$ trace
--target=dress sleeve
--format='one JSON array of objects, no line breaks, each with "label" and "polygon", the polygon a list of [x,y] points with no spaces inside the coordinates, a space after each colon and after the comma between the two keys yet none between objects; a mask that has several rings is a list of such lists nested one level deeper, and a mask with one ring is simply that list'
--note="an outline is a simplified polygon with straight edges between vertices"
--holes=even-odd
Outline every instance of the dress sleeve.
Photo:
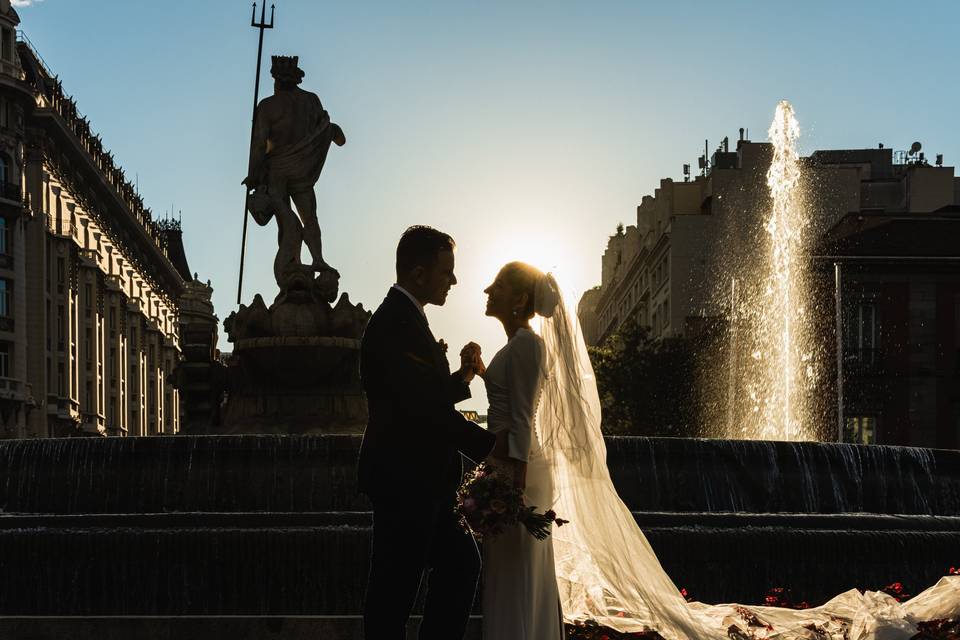
[{"label": "dress sleeve", "polygon": [[508,432],[508,457],[523,461],[528,459],[542,375],[543,354],[539,339],[535,334],[526,334],[517,337],[510,343],[506,368],[506,385],[509,396],[510,414],[510,426]]}]

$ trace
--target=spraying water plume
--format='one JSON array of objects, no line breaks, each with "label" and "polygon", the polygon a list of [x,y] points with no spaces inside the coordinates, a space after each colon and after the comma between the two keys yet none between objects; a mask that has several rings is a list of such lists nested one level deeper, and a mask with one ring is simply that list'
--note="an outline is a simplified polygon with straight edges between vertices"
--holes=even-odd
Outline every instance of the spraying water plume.
[{"label": "spraying water plume", "polygon": [[738,347],[746,347],[749,355],[738,369],[747,398],[732,396],[732,403],[747,401],[747,405],[738,410],[736,431],[730,436],[776,440],[810,440],[815,438],[815,427],[808,407],[813,400],[811,391],[816,377],[815,344],[810,335],[808,245],[810,224],[803,206],[800,187],[801,171],[796,145],[801,132],[792,105],[784,100],[779,103],[768,133],[772,148],[772,160],[765,178],[772,203],[763,224],[764,233],[758,237],[763,247],[754,273],[749,276],[740,273],[741,288],[733,302],[733,320],[739,339]]}]

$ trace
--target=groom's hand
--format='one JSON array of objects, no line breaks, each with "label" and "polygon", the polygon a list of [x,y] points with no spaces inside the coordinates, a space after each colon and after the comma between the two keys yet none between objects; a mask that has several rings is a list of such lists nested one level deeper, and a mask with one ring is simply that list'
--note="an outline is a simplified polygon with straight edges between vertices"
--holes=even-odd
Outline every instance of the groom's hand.
[{"label": "groom's hand", "polygon": [[460,353],[461,361],[461,370],[465,371],[469,370],[471,372],[470,379],[476,374],[482,378],[485,372],[485,368],[481,356],[481,348],[476,342],[471,342],[464,346]]},{"label": "groom's hand", "polygon": [[469,384],[473,379],[476,374],[473,364],[472,349],[471,344],[479,350],[479,346],[472,343],[470,343],[461,350],[460,355],[461,365],[457,373],[463,381]]}]

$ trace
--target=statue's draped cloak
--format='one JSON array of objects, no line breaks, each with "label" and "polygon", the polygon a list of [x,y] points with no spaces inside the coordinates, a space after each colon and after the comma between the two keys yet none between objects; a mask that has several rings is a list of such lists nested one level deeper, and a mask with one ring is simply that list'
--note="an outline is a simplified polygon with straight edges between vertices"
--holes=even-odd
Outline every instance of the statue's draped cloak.
[{"label": "statue's draped cloak", "polygon": [[312,189],[321,174],[331,143],[339,129],[338,125],[331,122],[327,116],[312,133],[300,141],[284,148],[270,151],[265,157],[267,173],[271,187],[281,184],[286,186],[286,193],[293,195]]}]

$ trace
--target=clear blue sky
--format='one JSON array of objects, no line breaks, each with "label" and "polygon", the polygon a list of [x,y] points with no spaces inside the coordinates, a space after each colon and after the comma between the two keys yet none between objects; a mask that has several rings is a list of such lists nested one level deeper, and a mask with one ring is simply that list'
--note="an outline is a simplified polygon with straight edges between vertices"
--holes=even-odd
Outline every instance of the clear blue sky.
[{"label": "clear blue sky", "polygon": [[[271,54],[299,55],[306,77],[303,88],[317,92],[349,143],[332,151],[317,189],[327,260],[342,272],[341,289],[369,308],[377,305],[393,279],[393,253],[397,236],[411,223],[431,224],[450,232],[458,240],[458,284],[444,308],[429,310],[433,331],[456,347],[471,338],[479,341],[488,357],[505,341],[497,323],[483,316],[483,289],[501,263],[516,257],[556,269],[567,288],[581,291],[599,281],[601,251],[618,222],[633,223],[637,203],[665,177],[679,178],[683,162],[695,165],[707,137],[713,149],[725,134],[734,140],[741,125],[762,140],[779,98],[793,101],[802,127],[801,149],[886,146],[902,149],[919,139],[930,157],[942,152],[948,165],[960,162],[960,133],[957,126],[960,4],[953,2],[487,2],[322,3],[309,0],[277,0],[276,30],[266,32],[265,71]],[[239,247],[257,32],[249,27],[251,3],[241,0],[35,0],[19,9],[24,30],[131,177],[138,173],[140,189],[157,216],[172,206],[182,212],[190,268],[214,282],[216,311],[222,320],[235,308]],[[244,302],[260,291],[269,302],[276,293],[271,272],[276,230],[250,224]],[[475,400],[461,406],[483,409],[483,392],[475,384]]]}]

